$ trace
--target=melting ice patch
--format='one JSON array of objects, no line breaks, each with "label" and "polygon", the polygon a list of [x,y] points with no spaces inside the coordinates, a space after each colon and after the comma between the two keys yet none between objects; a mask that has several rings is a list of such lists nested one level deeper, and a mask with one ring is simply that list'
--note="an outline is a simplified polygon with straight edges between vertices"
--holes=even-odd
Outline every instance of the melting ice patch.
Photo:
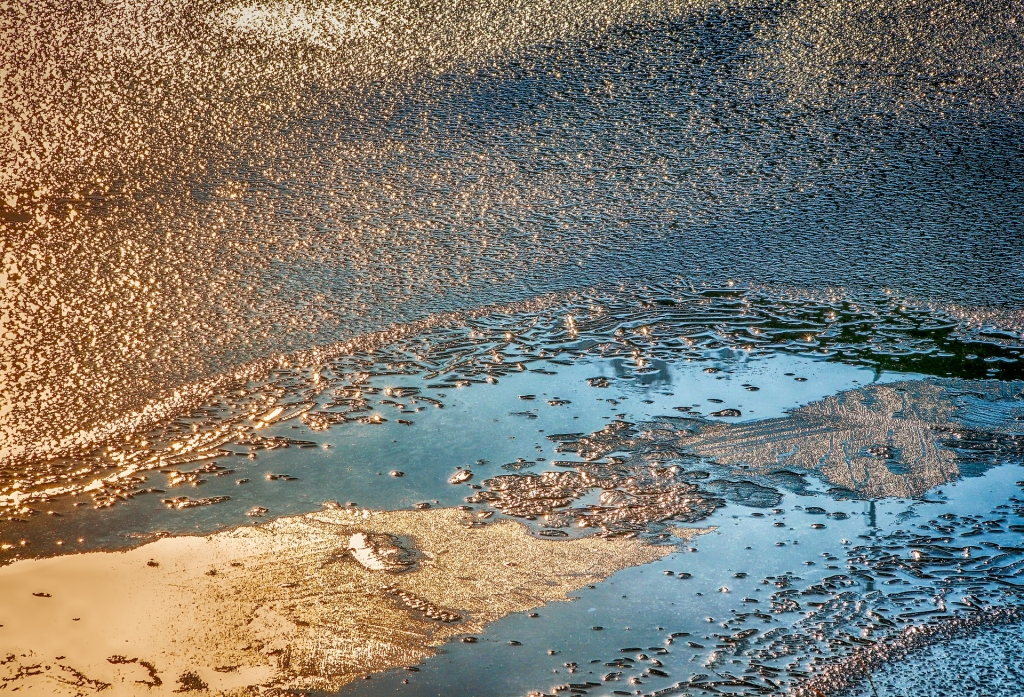
[{"label": "melting ice patch", "polygon": [[[210,690],[202,694],[275,694],[337,689],[372,672],[418,663],[455,635],[479,632],[498,618],[567,597],[568,593],[599,582],[617,570],[662,559],[674,549],[633,540],[584,539],[560,542],[532,538],[522,525],[505,521],[473,530],[462,525],[463,513],[453,509],[389,512],[344,509],[328,505],[321,511],[203,537],[167,538],[122,554],[97,553],[66,556],[0,569],[0,594],[18,600],[4,606],[4,633],[0,639],[0,683],[46,695],[139,694],[158,687],[164,693]],[[400,537],[425,556],[422,563],[402,574],[389,574],[413,553],[398,544]],[[113,636],[127,655],[115,655],[103,637]],[[53,633],[55,623],[70,624],[72,613],[78,618],[70,630]],[[357,563],[348,562],[345,550],[355,550]],[[681,540],[697,533],[680,531]]]}]

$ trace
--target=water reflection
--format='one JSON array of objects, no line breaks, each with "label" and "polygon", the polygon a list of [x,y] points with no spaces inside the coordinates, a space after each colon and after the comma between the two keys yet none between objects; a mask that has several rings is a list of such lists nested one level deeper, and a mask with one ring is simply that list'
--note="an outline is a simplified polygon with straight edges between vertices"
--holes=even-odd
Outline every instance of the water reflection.
[{"label": "water reflection", "polygon": [[927,380],[872,386],[830,397],[795,410],[790,417],[738,425],[710,424],[700,426],[695,434],[682,436],[678,447],[726,465],[745,465],[763,472],[792,467],[817,471],[832,484],[865,497],[874,498],[885,496],[916,497],[936,486],[959,476],[957,444],[973,436],[970,424],[984,422],[987,433],[977,433],[978,439],[998,443],[1000,435],[1009,435],[1003,457],[1024,453],[1024,383],[978,382]]}]

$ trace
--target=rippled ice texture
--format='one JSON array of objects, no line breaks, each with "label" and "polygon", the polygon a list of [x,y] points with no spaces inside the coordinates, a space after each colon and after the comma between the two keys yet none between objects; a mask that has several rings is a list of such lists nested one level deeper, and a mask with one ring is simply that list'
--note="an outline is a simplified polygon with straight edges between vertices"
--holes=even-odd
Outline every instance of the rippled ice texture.
[{"label": "rippled ice texture", "polygon": [[892,287],[906,295],[964,307],[972,316],[1021,306],[1022,204],[1020,7],[1012,2],[936,2],[662,0],[406,2],[179,0],[97,2],[7,0],[0,7],[0,162],[0,460],[47,456],[137,430],[182,408],[202,381],[275,354],[308,348],[402,321],[604,282],[684,276],[806,286]]}]

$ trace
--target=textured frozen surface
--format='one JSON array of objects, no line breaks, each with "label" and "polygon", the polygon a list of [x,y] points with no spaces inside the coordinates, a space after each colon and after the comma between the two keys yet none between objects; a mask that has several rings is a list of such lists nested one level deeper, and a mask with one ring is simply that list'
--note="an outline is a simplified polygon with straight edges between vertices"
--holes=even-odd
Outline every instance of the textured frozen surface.
[{"label": "textured frozen surface", "polygon": [[464,310],[602,283],[667,281],[679,274],[723,285],[728,279],[805,287],[889,288],[984,318],[990,306],[1021,310],[1022,197],[1020,8],[1000,2],[737,2],[657,0],[518,2],[227,2],[184,0],[93,2],[11,0],[3,6],[0,213],[0,384],[0,459],[32,450],[39,454],[118,436],[179,409],[210,379],[245,365],[448,310]]}]

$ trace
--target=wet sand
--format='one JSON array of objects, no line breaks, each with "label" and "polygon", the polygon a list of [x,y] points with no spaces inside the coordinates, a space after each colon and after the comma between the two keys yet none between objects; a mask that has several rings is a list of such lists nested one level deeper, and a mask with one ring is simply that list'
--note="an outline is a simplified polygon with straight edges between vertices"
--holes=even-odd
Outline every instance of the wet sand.
[{"label": "wet sand", "polygon": [[[472,634],[498,618],[567,597],[573,590],[598,582],[620,569],[655,561],[675,551],[674,546],[654,546],[636,539],[587,538],[563,541],[537,540],[520,524],[506,520],[471,528],[464,512],[454,509],[381,512],[327,507],[321,511],[203,537],[168,537],[126,552],[99,552],[15,563],[0,570],[0,595],[6,599],[0,617],[0,680],[7,689],[48,695],[121,694],[159,694],[181,692],[240,694],[288,688],[333,690],[377,671],[414,664],[436,652],[436,647],[456,636]],[[674,533],[684,540],[701,531],[676,528]]]}]

